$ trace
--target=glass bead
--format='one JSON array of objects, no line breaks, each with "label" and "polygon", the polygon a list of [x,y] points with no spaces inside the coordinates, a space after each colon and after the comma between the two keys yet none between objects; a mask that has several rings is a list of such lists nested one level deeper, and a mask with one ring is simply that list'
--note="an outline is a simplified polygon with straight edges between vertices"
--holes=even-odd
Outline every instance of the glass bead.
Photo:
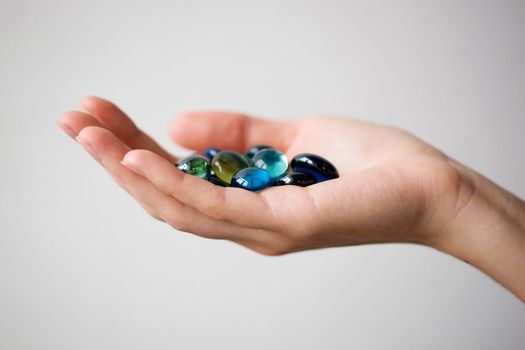
[{"label": "glass bead", "polygon": [[340,177],[339,176],[338,172],[334,165],[324,158],[320,156],[314,154],[306,153],[296,155],[291,162],[291,167],[293,171],[298,172],[306,173],[312,176],[318,182],[320,182]]},{"label": "glass bead", "polygon": [[231,182],[231,187],[237,187],[246,189],[252,191],[259,191],[271,185],[272,181],[267,171],[259,168],[253,167],[249,167],[241,170],[234,175]]},{"label": "glass bead", "polygon": [[214,173],[214,172],[210,170],[210,174],[208,177],[208,181],[214,184],[215,185],[223,187],[227,187],[229,185],[225,183],[218,178],[217,177]]},{"label": "glass bead", "polygon": [[219,153],[220,151],[220,149],[213,147],[208,147],[203,153],[203,155],[211,161],[215,155]]},{"label": "glass bead", "polygon": [[212,159],[211,164],[211,168],[215,174],[218,179],[227,184],[231,183],[232,176],[240,170],[249,167],[248,161],[244,157],[238,153],[233,151],[221,151]]},{"label": "glass bead", "polygon": [[281,152],[274,149],[270,148],[258,151],[252,158],[251,162],[254,167],[260,168],[266,170],[272,179],[273,180],[279,179],[286,171],[288,167],[288,161],[285,155]]},{"label": "glass bead", "polygon": [[182,171],[188,174],[200,177],[201,178],[206,178],[209,173],[209,164],[208,159],[201,155],[193,155],[183,159],[177,163],[177,168]]},{"label": "glass bead", "polygon": [[257,145],[248,149],[248,151],[246,151],[245,156],[248,160],[251,160],[255,154],[256,153],[261,150],[264,149],[268,149],[272,147],[265,145]]},{"label": "glass bead", "polygon": [[312,176],[306,173],[296,172],[288,172],[277,181],[275,183],[276,186],[289,185],[294,185],[304,187],[309,186],[317,182]]}]

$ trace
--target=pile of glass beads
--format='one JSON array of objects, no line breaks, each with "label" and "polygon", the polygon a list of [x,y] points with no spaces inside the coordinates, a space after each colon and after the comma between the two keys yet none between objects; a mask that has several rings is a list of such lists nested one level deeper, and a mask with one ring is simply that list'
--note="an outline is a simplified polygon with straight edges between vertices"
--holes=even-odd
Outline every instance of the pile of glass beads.
[{"label": "pile of glass beads", "polygon": [[266,145],[258,145],[252,147],[243,155],[231,150],[222,151],[213,147],[206,149],[202,155],[195,154],[181,160],[177,164],[177,168],[182,171],[209,181],[217,185],[227,187],[237,187],[252,191],[259,191],[270,186],[295,185],[303,187],[339,177],[338,172],[334,165],[324,158],[315,154],[303,153],[296,155],[289,164],[286,156],[278,150]]}]

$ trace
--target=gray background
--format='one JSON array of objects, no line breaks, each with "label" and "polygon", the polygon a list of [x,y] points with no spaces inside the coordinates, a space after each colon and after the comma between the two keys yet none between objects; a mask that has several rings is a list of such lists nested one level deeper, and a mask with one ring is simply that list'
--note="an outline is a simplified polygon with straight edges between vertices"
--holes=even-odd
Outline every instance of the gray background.
[{"label": "gray background", "polygon": [[87,94],[97,94],[116,101],[146,130],[172,151],[166,127],[172,115],[191,109],[225,108],[277,119],[322,113],[354,116],[406,128],[524,198],[525,65],[525,2],[521,1],[183,1],[152,2],[64,1],[1,1],[0,6],[0,153],[1,157],[0,242],[0,349],[341,349],[516,349],[525,347],[525,307],[519,300],[470,265],[428,248],[409,245],[377,245],[321,250],[274,258],[264,257],[227,242],[207,240],[173,230],[147,216],[84,151],[59,130],[54,121]]}]

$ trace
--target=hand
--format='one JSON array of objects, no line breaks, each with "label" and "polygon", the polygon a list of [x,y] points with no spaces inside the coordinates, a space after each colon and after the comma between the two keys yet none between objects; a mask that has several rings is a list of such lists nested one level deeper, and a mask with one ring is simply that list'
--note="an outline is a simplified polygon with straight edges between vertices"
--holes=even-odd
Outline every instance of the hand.
[{"label": "hand", "polygon": [[97,159],[121,186],[129,192],[154,217],[164,221],[177,229],[210,238],[227,239],[264,254],[275,255],[308,249],[382,242],[411,242],[429,245],[463,258],[469,252],[461,251],[457,232],[459,219],[472,212],[473,203],[477,202],[480,179],[478,175],[449,158],[441,152],[404,131],[353,119],[329,117],[311,117],[295,121],[275,122],[227,112],[197,112],[187,113],[176,118],[169,131],[177,144],[200,152],[210,146],[243,152],[252,145],[267,144],[284,152],[290,160],[297,153],[307,152],[318,154],[330,160],[339,170],[340,178],[306,187],[286,186],[268,188],[257,194],[242,189],[219,187],[201,179],[183,173],[174,166],[176,159],[138,129],[124,113],[110,102],[94,97],[82,99],[81,105],[86,112],[68,112],[60,119],[59,124]]},{"label": "hand", "polygon": [[176,160],[136,127],[124,113],[110,102],[94,97],[83,99],[80,105],[88,112],[69,112],[61,118],[60,125],[89,149],[120,185],[135,197],[154,217],[165,221],[176,228],[208,237],[230,239],[266,254],[277,254],[306,249],[376,242],[410,241],[416,242],[431,238],[427,228],[429,208],[434,208],[441,194],[433,193],[436,184],[442,187],[457,186],[458,177],[444,155],[404,132],[394,129],[349,119],[318,117],[283,123],[261,120],[237,114],[221,112],[198,112],[186,114],[176,119],[171,128],[172,138],[181,145],[199,151],[209,146],[243,152],[253,144],[268,144],[284,152],[290,158],[301,152],[317,153],[332,161],[340,172],[341,178],[304,188],[292,186],[270,188],[258,193],[232,188],[221,188],[181,172],[173,165]]}]

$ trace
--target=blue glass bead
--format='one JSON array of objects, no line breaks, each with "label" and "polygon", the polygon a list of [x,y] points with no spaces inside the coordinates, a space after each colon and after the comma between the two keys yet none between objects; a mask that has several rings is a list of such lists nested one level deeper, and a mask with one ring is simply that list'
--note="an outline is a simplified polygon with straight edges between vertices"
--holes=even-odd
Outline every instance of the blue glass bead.
[{"label": "blue glass bead", "polygon": [[217,155],[220,151],[220,149],[213,147],[208,147],[203,153],[203,155],[211,161],[215,155]]},{"label": "blue glass bead", "polygon": [[299,154],[294,157],[291,162],[291,167],[293,171],[298,172],[306,173],[314,177],[317,182],[320,182],[340,177],[339,176],[338,172],[334,165],[324,158],[320,156],[314,154],[306,153],[302,153],[304,154]]},{"label": "blue glass bead", "polygon": [[290,172],[281,177],[278,181],[274,182],[276,186],[289,185],[294,185],[304,187],[309,186],[317,182],[312,176],[306,173],[296,172]]},{"label": "blue glass bead", "polygon": [[221,151],[212,159],[211,164],[211,168],[217,178],[223,182],[227,184],[231,183],[232,176],[240,170],[249,167],[248,161],[244,157],[238,153],[233,151]]},{"label": "blue glass bead", "polygon": [[209,173],[209,164],[208,160],[204,156],[198,155],[193,155],[179,161],[177,164],[177,168],[182,171],[188,174],[200,177],[201,178],[206,178]]},{"label": "blue glass bead", "polygon": [[255,154],[256,153],[261,150],[271,148],[270,146],[264,145],[257,145],[252,147],[246,151],[245,156],[248,160],[251,160]]},{"label": "blue glass bead", "polygon": [[281,152],[274,149],[270,148],[258,151],[253,157],[251,161],[252,165],[258,168],[266,170],[272,179],[275,180],[281,177],[286,171],[288,167],[288,161],[285,155]]},{"label": "blue glass bead", "polygon": [[272,181],[267,171],[262,169],[253,167],[249,167],[241,170],[234,175],[231,182],[231,187],[237,187],[246,189],[252,191],[259,191],[271,185]]}]

